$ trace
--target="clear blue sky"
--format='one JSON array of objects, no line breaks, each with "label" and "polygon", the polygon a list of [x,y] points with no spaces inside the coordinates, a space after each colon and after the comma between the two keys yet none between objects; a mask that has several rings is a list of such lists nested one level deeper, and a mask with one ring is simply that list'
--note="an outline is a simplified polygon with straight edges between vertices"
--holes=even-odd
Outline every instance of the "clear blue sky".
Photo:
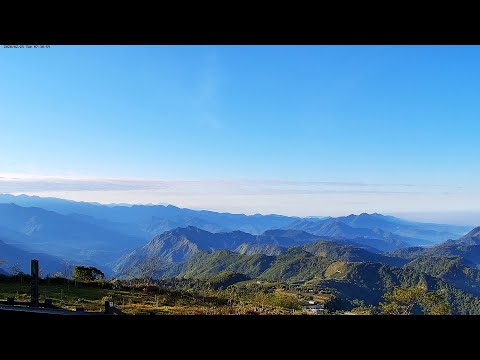
[{"label": "clear blue sky", "polygon": [[[167,202],[187,206],[253,212],[297,213],[301,215],[378,211],[479,210],[480,160],[480,46],[306,46],[54,46],[49,49],[0,49],[0,175],[10,181],[3,190],[13,192],[12,177],[34,176],[59,177],[47,186],[51,193],[63,178],[164,180],[167,187],[176,189],[182,194],[171,198],[153,188],[149,198],[147,186],[124,193],[97,194],[100,201]],[[233,182],[209,201],[207,194],[199,195],[196,188],[217,188],[218,180]],[[92,200],[95,194],[72,188],[69,198]],[[168,181],[201,181],[188,186]],[[23,189],[33,193],[46,189]],[[268,181],[284,182],[272,186]],[[370,203],[367,191],[372,191]]]}]

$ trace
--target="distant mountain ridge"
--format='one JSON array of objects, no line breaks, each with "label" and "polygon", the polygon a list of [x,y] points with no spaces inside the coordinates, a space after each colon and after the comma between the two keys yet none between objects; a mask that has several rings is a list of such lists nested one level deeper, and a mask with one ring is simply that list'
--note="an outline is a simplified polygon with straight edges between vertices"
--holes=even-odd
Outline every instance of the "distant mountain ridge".
[{"label": "distant mountain ridge", "polygon": [[[336,218],[300,217],[277,215],[251,215],[222,213],[204,210],[194,210],[167,205],[148,205],[114,206],[52,198],[43,198],[35,196],[0,194],[0,203],[13,203],[25,207],[39,207],[65,215],[75,214],[83,214],[101,220],[107,220],[112,223],[125,223],[135,228],[134,232],[141,232],[150,238],[164,232],[178,227],[193,226],[212,232],[225,232],[238,230],[257,235],[271,229],[284,229],[291,228],[310,232],[308,226],[335,221],[341,222],[352,228],[380,229],[401,237],[420,240],[424,242],[438,242],[456,238],[468,232],[471,228],[451,225],[417,223],[375,213],[344,216]],[[365,236],[356,233],[355,237]],[[413,245],[418,242],[408,242]],[[326,233],[316,235],[327,235]],[[306,223],[300,226],[302,222]]]},{"label": "distant mountain ridge", "polygon": [[442,256],[459,257],[475,265],[480,265],[480,227],[477,227],[469,232],[469,233],[455,240],[450,240],[445,242],[428,248],[416,247],[410,247],[404,248],[391,252],[391,255],[407,259],[414,259],[427,256],[434,256],[438,257]]},{"label": "distant mountain ridge", "polygon": [[290,225],[289,228],[301,230],[320,236],[325,236],[337,238],[354,239],[358,242],[362,239],[377,239],[382,240],[385,244],[379,248],[382,250],[391,250],[396,248],[405,247],[417,243],[419,239],[416,239],[399,236],[378,228],[355,228],[350,226],[335,218],[316,222],[304,221],[297,221]]},{"label": "distant mountain ridge", "polygon": [[[155,232],[149,234],[154,236],[177,227],[192,225],[202,227],[204,222],[209,226],[214,225],[226,231],[240,230],[254,234],[258,234],[273,228],[281,228],[298,218],[279,215],[251,215],[222,213],[204,210],[194,210],[167,205],[143,205],[121,206],[111,206],[52,198],[45,198],[23,195],[15,196],[7,194],[0,194],[0,203],[14,203],[20,206],[29,207],[39,207],[65,215],[77,213],[87,215],[98,219],[121,223],[140,223],[145,227],[150,226]],[[171,221],[171,225],[167,222],[165,227],[160,223],[166,220]]]},{"label": "distant mountain ridge", "polygon": [[425,245],[453,239],[465,234],[471,228],[463,226],[411,222],[390,216],[381,215],[377,213],[371,214],[362,213],[358,215],[353,214],[341,217],[325,219],[313,222],[308,220],[298,220],[288,225],[288,228],[299,229],[318,235],[343,236],[349,238],[356,237],[364,237],[388,239],[395,244],[404,246],[406,243],[412,245]]},{"label": "distant mountain ridge", "polygon": [[465,235],[456,240],[453,241],[454,244],[463,245],[480,245],[480,226],[475,228]]},{"label": "distant mountain ridge", "polygon": [[51,275],[64,270],[65,266],[65,262],[59,258],[46,254],[31,252],[25,250],[10,244],[5,243],[2,239],[0,234],[0,261],[1,259],[0,268],[3,268],[4,272],[11,273],[12,267],[18,264],[20,272],[21,271],[28,274],[30,273],[30,265],[31,259],[35,259],[39,260],[41,272],[43,276],[50,274]]},{"label": "distant mountain ridge", "polygon": [[118,257],[121,252],[144,242],[144,238],[125,235],[120,232],[105,228],[91,222],[84,221],[75,216],[62,215],[45,209],[32,207],[27,208],[12,204],[0,204],[0,234],[4,233],[4,241],[27,247],[35,251],[47,252],[52,255],[86,260],[91,259],[97,263],[101,263]]}]

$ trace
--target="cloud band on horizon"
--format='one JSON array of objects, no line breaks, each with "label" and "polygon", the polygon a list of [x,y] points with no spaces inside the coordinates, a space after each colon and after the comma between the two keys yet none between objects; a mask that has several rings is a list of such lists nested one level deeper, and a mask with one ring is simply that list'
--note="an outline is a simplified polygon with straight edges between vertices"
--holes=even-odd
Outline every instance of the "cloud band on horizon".
[{"label": "cloud band on horizon", "polygon": [[170,180],[166,179],[156,180],[125,178],[102,178],[75,176],[49,176],[6,174],[0,174],[0,193],[22,194],[63,198],[73,200],[106,203],[157,204],[170,204],[182,207],[244,213],[273,213],[298,216],[337,215],[366,212],[385,212],[453,210],[478,211],[478,193],[457,188],[453,189],[440,185],[384,184],[356,181],[346,182],[306,180],[237,179]]}]

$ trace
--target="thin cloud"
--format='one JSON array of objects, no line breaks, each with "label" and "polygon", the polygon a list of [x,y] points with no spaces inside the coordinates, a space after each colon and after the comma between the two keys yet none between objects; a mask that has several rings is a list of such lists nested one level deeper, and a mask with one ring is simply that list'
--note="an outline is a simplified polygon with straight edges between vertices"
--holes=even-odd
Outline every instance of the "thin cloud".
[{"label": "thin cloud", "polygon": [[407,187],[402,184],[376,184],[360,181],[342,182],[342,181],[262,179],[199,179],[195,180],[175,179],[103,178],[91,176],[48,176],[9,174],[1,173],[0,178],[0,193],[25,194],[46,197],[55,197],[73,200],[104,203],[143,204],[171,204],[181,207],[250,214],[261,213],[265,214],[272,213],[299,216],[308,216],[314,214],[337,216],[351,213],[374,212],[388,213],[397,212],[414,212],[440,210],[478,211],[478,200],[480,193],[474,190],[468,192],[451,189],[450,195],[441,196],[445,189],[428,187],[424,184]]},{"label": "thin cloud", "polygon": [[17,176],[13,177],[4,176],[0,178],[0,192],[7,193],[60,191],[76,192],[87,191],[151,191],[159,194],[164,193],[170,195],[202,195],[206,194],[243,195],[289,195],[312,194],[413,194],[420,193],[420,191],[403,190],[401,185],[391,184],[386,188],[387,184],[371,184],[359,182],[304,181],[284,180],[251,180],[247,179],[231,180],[222,179],[200,180],[155,180],[133,179],[90,178],[52,177],[27,176],[23,178]]},{"label": "thin cloud", "polygon": [[218,58],[216,53],[212,52],[206,56],[200,85],[200,89],[198,99],[198,105],[199,107],[198,112],[200,121],[209,127],[215,129],[221,128],[222,124],[217,115],[216,114],[216,110],[218,99],[219,75],[218,66]]}]

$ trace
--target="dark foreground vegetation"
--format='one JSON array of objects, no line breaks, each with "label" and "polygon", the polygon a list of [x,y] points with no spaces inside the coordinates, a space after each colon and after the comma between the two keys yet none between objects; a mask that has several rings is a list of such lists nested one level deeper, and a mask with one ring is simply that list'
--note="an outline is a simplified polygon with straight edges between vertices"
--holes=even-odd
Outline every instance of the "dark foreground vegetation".
[{"label": "dark foreground vegetation", "polygon": [[[317,288],[303,284],[274,282],[251,280],[239,273],[225,272],[206,279],[186,279],[172,278],[145,282],[144,279],[115,280],[100,280],[82,281],[57,277],[40,279],[40,302],[47,298],[52,299],[55,305],[66,309],[75,310],[78,306],[92,312],[103,312],[105,301],[113,301],[116,307],[127,314],[247,314],[258,315],[265,314],[288,315],[315,314],[450,314],[450,308],[444,295],[440,292],[427,291],[421,287],[397,288],[385,294],[384,301],[375,306],[366,306],[360,301],[353,306],[341,298],[338,292],[327,288]],[[19,301],[30,301],[30,275],[10,276],[1,275],[0,280],[0,300],[5,300],[10,296]]]}]

